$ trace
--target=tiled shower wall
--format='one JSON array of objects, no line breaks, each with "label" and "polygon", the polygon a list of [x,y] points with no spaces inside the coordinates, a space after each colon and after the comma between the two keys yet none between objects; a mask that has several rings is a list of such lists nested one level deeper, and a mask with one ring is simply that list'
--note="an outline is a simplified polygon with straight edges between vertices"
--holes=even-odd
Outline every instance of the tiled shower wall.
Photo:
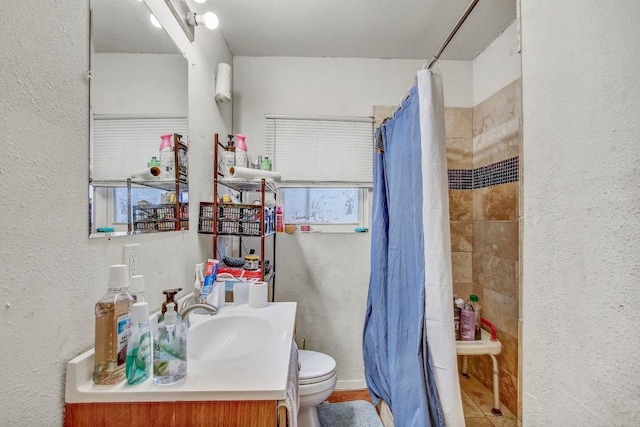
[{"label": "tiled shower wall", "polygon": [[[503,345],[502,353],[498,356],[500,371],[500,400],[513,414],[518,414],[518,322],[520,262],[519,255],[520,180],[519,173],[521,137],[521,81],[519,78],[473,108],[445,108],[449,178],[450,219],[454,289],[454,293],[466,299],[473,293],[478,294],[482,308],[482,315],[497,327],[499,338]],[[489,388],[492,384],[491,359],[487,356],[469,357],[469,372]]]}]

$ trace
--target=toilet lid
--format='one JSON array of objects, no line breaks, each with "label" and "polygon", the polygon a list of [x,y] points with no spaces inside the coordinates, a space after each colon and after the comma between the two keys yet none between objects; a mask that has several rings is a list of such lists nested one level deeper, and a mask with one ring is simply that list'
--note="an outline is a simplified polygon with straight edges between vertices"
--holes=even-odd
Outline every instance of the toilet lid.
[{"label": "toilet lid", "polygon": [[335,360],[331,357],[325,354],[318,352],[306,350],[299,350],[298,358],[300,366],[299,377],[300,381],[308,382],[310,380],[315,380],[320,381],[329,377],[335,372],[336,364]]}]

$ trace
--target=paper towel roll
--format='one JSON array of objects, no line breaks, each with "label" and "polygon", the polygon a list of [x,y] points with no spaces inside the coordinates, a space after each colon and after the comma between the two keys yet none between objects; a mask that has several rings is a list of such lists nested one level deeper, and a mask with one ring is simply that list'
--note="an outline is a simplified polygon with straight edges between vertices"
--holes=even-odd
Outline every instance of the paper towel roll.
[{"label": "paper towel roll", "polygon": [[272,180],[276,182],[281,181],[281,174],[277,172],[272,171],[268,171],[234,166],[229,169],[231,177],[240,179],[253,180],[259,180],[263,178]]},{"label": "paper towel roll", "polygon": [[267,282],[254,282],[249,284],[249,307],[254,308],[262,308],[267,305],[268,295],[268,286]]},{"label": "paper towel roll", "polygon": [[132,174],[130,178],[137,180],[149,181],[153,180],[157,180],[161,173],[160,167],[152,166],[154,167],[148,167],[141,170]]},{"label": "paper towel roll", "polygon": [[217,102],[227,103],[231,101],[231,65],[224,63],[219,63],[217,73],[215,88],[215,98]]}]

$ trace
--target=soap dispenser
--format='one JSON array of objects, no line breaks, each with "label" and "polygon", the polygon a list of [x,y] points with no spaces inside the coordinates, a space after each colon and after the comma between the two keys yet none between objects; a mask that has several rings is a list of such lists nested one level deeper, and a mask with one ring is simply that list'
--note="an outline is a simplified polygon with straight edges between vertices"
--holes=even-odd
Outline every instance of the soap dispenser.
[{"label": "soap dispenser", "polygon": [[175,383],[184,379],[187,373],[187,329],[185,324],[178,316],[175,302],[166,303],[166,312],[163,320],[159,320],[154,337],[153,344],[153,380],[155,384],[163,385]]},{"label": "soap dispenser", "polygon": [[177,312],[179,307],[175,301],[175,295],[183,289],[181,288],[172,288],[174,289],[169,289],[162,291],[165,296],[165,300],[162,304],[161,308],[161,312],[158,318],[158,322],[163,320],[164,316],[168,309],[167,306],[171,303],[173,303],[173,310]]}]

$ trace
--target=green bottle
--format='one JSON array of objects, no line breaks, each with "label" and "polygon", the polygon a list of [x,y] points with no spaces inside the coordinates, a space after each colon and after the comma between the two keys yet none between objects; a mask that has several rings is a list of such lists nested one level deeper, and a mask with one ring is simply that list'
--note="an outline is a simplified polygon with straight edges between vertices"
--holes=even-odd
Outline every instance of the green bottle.
[{"label": "green bottle", "polygon": [[128,384],[133,385],[144,381],[151,376],[151,356],[152,346],[149,323],[149,314],[148,305],[145,301],[132,304],[131,315],[130,333],[127,346],[126,367],[125,371]]},{"label": "green bottle", "polygon": [[260,169],[262,170],[271,171],[271,163],[268,157],[265,156],[264,160],[260,163]]}]

